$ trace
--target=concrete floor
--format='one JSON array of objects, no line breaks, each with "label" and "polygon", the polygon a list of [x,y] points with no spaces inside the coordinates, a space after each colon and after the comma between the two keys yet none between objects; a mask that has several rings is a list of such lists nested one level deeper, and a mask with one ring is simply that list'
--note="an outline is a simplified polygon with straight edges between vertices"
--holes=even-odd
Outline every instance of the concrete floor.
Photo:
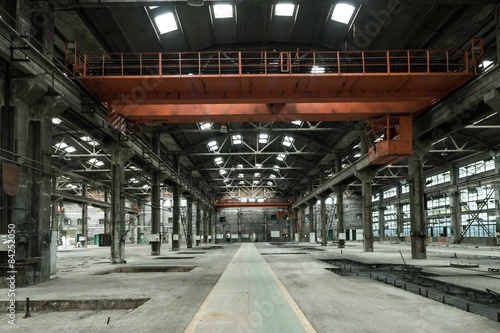
[{"label": "concrete floor", "polygon": [[[334,274],[325,268],[336,267],[318,259],[342,260],[347,259],[370,264],[389,264],[402,265],[401,251],[408,265],[419,266],[424,273],[435,274],[433,278],[464,286],[471,290],[484,291],[486,287],[500,292],[500,273],[488,273],[488,268],[500,268],[500,247],[491,247],[428,245],[428,260],[410,260],[410,246],[406,244],[376,243],[374,253],[363,253],[361,243],[349,242],[343,251],[332,245],[322,247],[316,244],[282,244],[278,246],[267,243],[221,244],[224,248],[208,249],[211,245],[171,252],[164,245],[160,258],[150,256],[150,248],[146,245],[127,245],[126,250],[127,263],[122,265],[109,265],[109,248],[60,248],[58,255],[58,277],[50,281],[15,290],[18,302],[28,297],[32,300],[114,300],[150,298],[144,304],[136,308],[114,310],[104,305],[101,309],[61,311],[31,311],[31,318],[22,318],[25,311],[17,311],[16,327],[8,326],[5,312],[0,325],[2,332],[18,331],[27,332],[123,332],[152,331],[173,333],[180,332],[383,332],[391,331],[422,332],[500,332],[500,323],[442,303],[364,276]],[[162,268],[166,266],[197,266],[189,272],[105,273],[120,267]],[[472,269],[451,268],[450,263],[478,263],[480,267]],[[7,301],[7,289],[0,289],[0,301]],[[492,303],[492,311],[500,312],[500,303]]]}]

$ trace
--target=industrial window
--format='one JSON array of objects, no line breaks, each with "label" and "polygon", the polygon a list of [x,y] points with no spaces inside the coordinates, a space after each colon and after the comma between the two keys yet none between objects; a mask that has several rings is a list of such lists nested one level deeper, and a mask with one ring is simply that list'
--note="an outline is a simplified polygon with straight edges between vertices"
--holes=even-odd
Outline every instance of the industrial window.
[{"label": "industrial window", "polygon": [[441,196],[443,197],[433,198],[427,200],[427,216],[440,215],[447,214],[451,214],[450,202],[450,198],[447,196]]},{"label": "industrial window", "polygon": [[81,225],[82,223],[82,219],[77,219],[77,225]]},{"label": "industrial window", "polygon": [[104,225],[105,223],[105,219],[99,219],[99,223],[100,225]]},{"label": "industrial window", "polygon": [[481,210],[488,209],[495,209],[495,200],[494,189],[491,188],[491,184],[486,186],[474,187],[466,189],[460,191],[460,199],[462,202],[462,212]]},{"label": "industrial window", "polygon": [[373,195],[372,196],[372,202],[379,201],[380,197],[380,195],[381,194],[377,193]]},{"label": "industrial window", "polygon": [[219,220],[219,222],[224,223],[225,223],[225,217],[220,217]]},{"label": "industrial window", "polygon": [[383,197],[384,199],[394,197],[397,195],[397,192],[396,188],[393,188],[383,192]]},{"label": "industrial window", "polygon": [[495,235],[496,229],[496,221],[495,212],[483,212],[476,214],[462,214],[462,229],[464,233],[465,231],[464,237],[491,237]]},{"label": "industrial window", "polygon": [[447,171],[442,173],[429,177],[426,178],[426,187],[438,185],[438,184],[442,184],[450,181],[450,171]]},{"label": "industrial window", "polygon": [[384,214],[384,228],[385,236],[391,237],[392,236],[397,236],[397,223],[396,206],[394,205],[389,205],[385,207]]},{"label": "industrial window", "polygon": [[427,235],[430,237],[447,237],[451,236],[451,216],[437,216],[439,217],[427,218]]},{"label": "industrial window", "polygon": [[410,237],[411,224],[410,219],[410,204],[403,204],[401,209],[402,213],[403,227],[403,231],[404,237]]},{"label": "industrial window", "polygon": [[402,185],[401,190],[401,194],[409,193],[409,184],[405,184],[407,185]]},{"label": "industrial window", "polygon": [[489,160],[479,161],[460,167],[459,168],[459,178],[461,178],[481,173],[492,170],[494,170],[494,161],[495,160],[491,159]]},{"label": "industrial window", "polygon": [[71,224],[71,220],[69,219],[64,219],[64,223],[63,221],[64,225],[70,225]]},{"label": "industrial window", "polygon": [[460,191],[462,231],[464,233],[464,237],[495,237],[496,229],[495,202],[495,192],[491,185],[487,185],[485,186],[473,187],[466,189]]},{"label": "industrial window", "polygon": [[376,236],[380,236],[379,227],[379,211],[377,210],[373,210],[372,214],[373,230],[373,235]]}]

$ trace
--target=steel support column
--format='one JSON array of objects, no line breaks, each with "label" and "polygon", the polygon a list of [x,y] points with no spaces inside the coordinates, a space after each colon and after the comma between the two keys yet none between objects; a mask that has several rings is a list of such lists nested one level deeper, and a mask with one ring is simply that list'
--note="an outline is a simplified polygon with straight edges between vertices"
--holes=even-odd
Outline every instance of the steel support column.
[{"label": "steel support column", "polygon": [[356,177],[361,180],[362,184],[363,208],[363,219],[364,241],[363,248],[364,252],[374,252],[373,224],[372,213],[372,196],[371,181],[378,171],[368,169],[363,171],[355,173]]},{"label": "steel support column", "polygon": [[201,206],[200,208],[201,203],[200,200],[197,200],[196,205],[196,246],[198,246],[200,245],[201,233]]},{"label": "steel support column", "polygon": [[213,223],[213,217],[211,209],[208,214],[208,243],[212,243],[213,238],[212,225],[213,227],[212,221]]},{"label": "steel support column", "polygon": [[310,242],[315,244],[316,240],[315,224],[314,209],[315,201],[310,201],[309,203],[308,201],[309,213],[309,228]]},{"label": "steel support column", "polygon": [[[344,209],[343,194],[345,187],[344,185],[340,184],[335,186],[336,197],[337,205],[337,214],[338,220],[337,224],[338,244],[338,248],[344,248],[345,246],[346,232],[344,224]],[[343,234],[343,237],[341,237],[341,234]]]},{"label": "steel support column", "polygon": [[208,209],[207,207],[204,207],[203,214],[203,221],[202,219],[203,227],[203,243],[206,244],[207,244],[207,229]]},{"label": "steel support column", "polygon": [[125,262],[125,239],[126,235],[125,228],[125,201],[124,178],[125,163],[129,158],[133,156],[133,151],[119,147],[121,148],[111,148],[112,172],[112,182],[111,205],[111,232],[112,236],[111,255],[111,264],[120,264]]},{"label": "steel support column", "polygon": [[426,243],[425,220],[425,212],[424,191],[425,185],[423,173],[423,163],[422,158],[424,154],[422,148],[414,151],[408,162],[408,168],[410,184],[410,193],[411,239],[412,259],[426,259]]},{"label": "steel support column", "polygon": [[299,236],[299,241],[303,243],[304,241],[305,243],[306,234],[305,230],[306,226],[305,219],[305,210],[306,206],[302,206],[300,210],[301,218],[301,228]]},{"label": "steel support column", "polygon": [[151,199],[151,235],[155,235],[158,241],[151,241],[151,255],[160,255],[161,251],[161,240],[163,236],[160,234],[162,233],[161,226],[161,202],[160,175],[158,171],[153,171],[152,174]]},{"label": "steel support column", "polygon": [[327,237],[326,222],[327,218],[326,211],[326,196],[320,196],[319,198],[320,202],[321,220],[321,246],[326,246],[327,244]]},{"label": "steel support column", "polygon": [[[82,247],[85,248],[87,247],[88,235],[87,236],[88,226],[88,204],[86,203],[82,203],[82,219],[81,230],[82,234],[81,234],[84,239],[83,243],[81,243]],[[88,186],[87,182],[83,182],[82,185],[82,194],[83,198],[87,198],[88,194]],[[76,240],[79,241],[81,240]]]},{"label": "steel support column", "polygon": [[179,251],[180,247],[180,192],[179,187],[177,184],[173,186],[173,206],[172,210],[173,216],[172,242],[172,251]]},{"label": "steel support column", "polygon": [[192,212],[193,201],[192,196],[187,196],[187,216],[186,220],[187,226],[187,238],[186,240],[187,244],[187,248],[192,248],[193,238],[193,211]]}]

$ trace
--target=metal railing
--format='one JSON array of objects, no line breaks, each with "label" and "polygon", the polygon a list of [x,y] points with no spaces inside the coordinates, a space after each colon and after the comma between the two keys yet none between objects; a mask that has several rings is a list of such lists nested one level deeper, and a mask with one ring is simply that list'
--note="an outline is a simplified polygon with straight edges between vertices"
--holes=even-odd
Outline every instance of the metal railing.
[{"label": "metal railing", "polygon": [[154,76],[158,77],[199,76],[222,76],[226,75],[245,76],[291,75],[295,74],[310,75],[364,75],[419,74],[426,75],[434,73],[461,74],[472,72],[476,74],[477,66],[482,54],[482,39],[475,38],[470,49],[464,50],[404,50],[368,51],[333,51],[321,52],[295,51],[213,52],[149,53],[91,53],[81,56],[76,50],[76,43],[68,43],[66,54],[67,74],[76,77],[101,77]]}]

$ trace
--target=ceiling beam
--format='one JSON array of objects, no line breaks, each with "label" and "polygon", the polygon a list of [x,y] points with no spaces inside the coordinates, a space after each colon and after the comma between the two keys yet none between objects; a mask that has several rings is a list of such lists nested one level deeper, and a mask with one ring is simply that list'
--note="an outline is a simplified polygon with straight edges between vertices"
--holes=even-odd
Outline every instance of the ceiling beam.
[{"label": "ceiling beam", "polygon": [[[64,1],[50,0],[48,1],[57,9],[97,8],[106,7],[138,7],[158,5],[159,6],[164,5],[183,5],[188,6],[187,1],[171,0],[151,0],[147,1],[135,0],[68,0]],[[476,5],[481,5],[492,4],[496,0],[398,0],[402,4],[443,5],[459,5],[463,4]],[[233,4],[258,5],[274,5],[277,0],[233,0],[228,2]],[[332,5],[332,0],[294,0],[294,4]],[[387,6],[387,0],[350,0],[349,2],[354,5],[369,4],[377,4]],[[219,2],[221,0],[204,0],[208,4]],[[45,0],[34,0],[37,1],[47,1]]]}]

